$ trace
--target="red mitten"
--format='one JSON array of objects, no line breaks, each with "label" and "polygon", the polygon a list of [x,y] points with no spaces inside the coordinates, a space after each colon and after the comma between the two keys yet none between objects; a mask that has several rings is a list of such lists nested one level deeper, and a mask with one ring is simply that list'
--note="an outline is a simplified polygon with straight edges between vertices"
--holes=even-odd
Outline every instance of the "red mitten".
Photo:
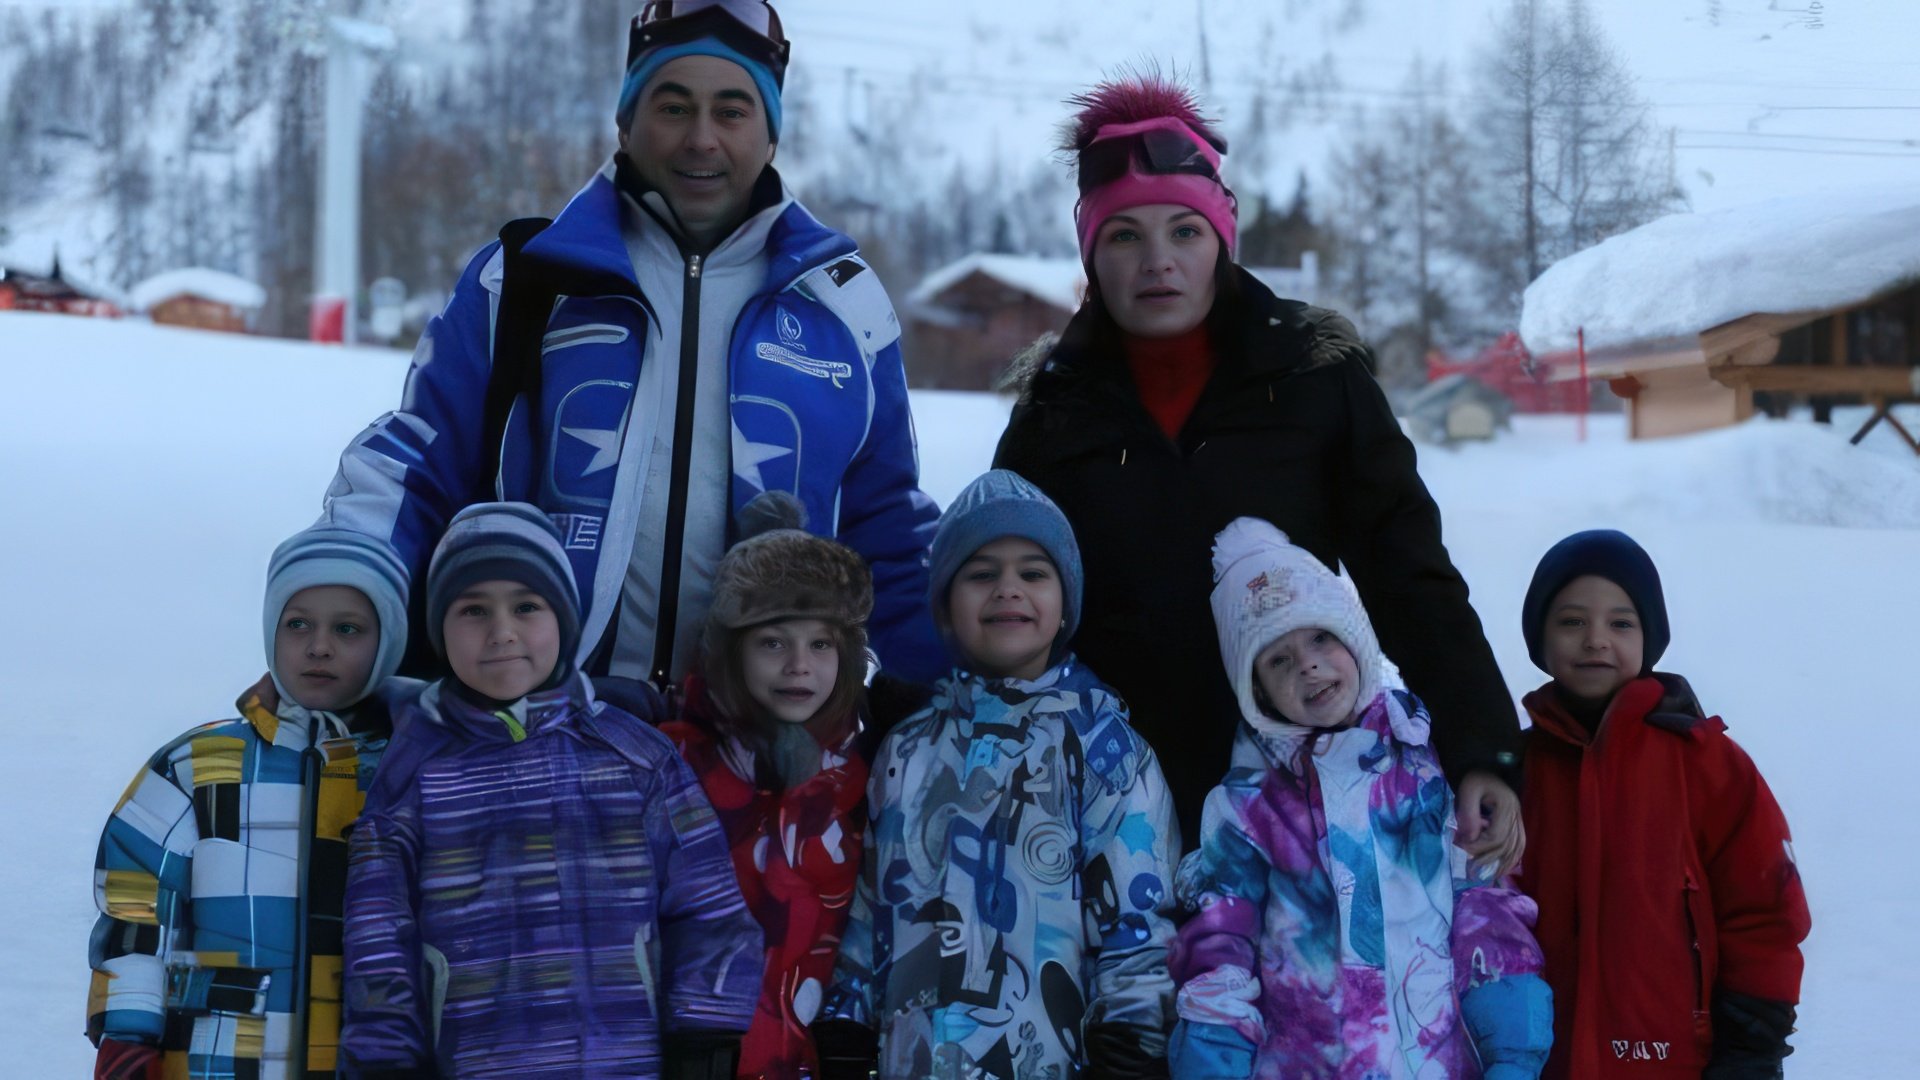
[{"label": "red mitten", "polygon": [[103,1038],[98,1047],[94,1076],[95,1080],[162,1080],[162,1052],[156,1047]]}]

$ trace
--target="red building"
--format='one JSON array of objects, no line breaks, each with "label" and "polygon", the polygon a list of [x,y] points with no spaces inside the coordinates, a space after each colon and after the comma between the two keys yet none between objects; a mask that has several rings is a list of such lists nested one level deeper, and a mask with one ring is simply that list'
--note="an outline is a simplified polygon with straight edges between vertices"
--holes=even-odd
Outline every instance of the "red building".
[{"label": "red building", "polygon": [[50,273],[43,276],[12,268],[0,267],[0,311],[13,310],[100,317],[118,317],[123,313],[113,302],[79,289],[64,279],[56,255]]}]

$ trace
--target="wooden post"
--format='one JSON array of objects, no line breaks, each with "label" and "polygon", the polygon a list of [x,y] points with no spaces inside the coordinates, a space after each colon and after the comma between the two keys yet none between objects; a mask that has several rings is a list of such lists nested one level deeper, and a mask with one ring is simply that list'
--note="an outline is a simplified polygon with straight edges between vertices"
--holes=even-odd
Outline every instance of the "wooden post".
[{"label": "wooden post", "polygon": [[1581,406],[1578,424],[1578,442],[1585,443],[1587,434],[1587,415],[1590,410],[1590,401],[1591,389],[1588,374],[1587,356],[1584,341],[1584,326],[1577,329],[1577,348],[1579,368]]}]

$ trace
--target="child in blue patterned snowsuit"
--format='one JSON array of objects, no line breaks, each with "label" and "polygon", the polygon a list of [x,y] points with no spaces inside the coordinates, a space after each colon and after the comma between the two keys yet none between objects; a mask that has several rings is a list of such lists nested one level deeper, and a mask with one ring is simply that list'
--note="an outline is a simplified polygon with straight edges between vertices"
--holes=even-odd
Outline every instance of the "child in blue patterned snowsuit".
[{"label": "child in blue patterned snowsuit", "polygon": [[932,704],[889,734],[871,769],[866,865],[843,942],[835,986],[815,1031],[826,1076],[865,1076],[877,1051],[880,1076],[945,1080],[986,1077],[1162,1074],[1173,992],[1165,952],[1173,931],[1165,915],[1178,840],[1170,799],[1153,752],[1128,724],[1125,706],[1066,648],[1080,611],[1081,565],[1070,527],[1054,503],[1014,473],[995,470],[975,480],[945,513],[931,548],[933,613],[961,663],[937,688]]},{"label": "child in blue patterned snowsuit", "polygon": [[1534,1080],[1551,1041],[1550,994],[1540,976],[1543,958],[1530,931],[1536,908],[1515,890],[1469,874],[1465,853],[1455,846],[1453,798],[1428,741],[1430,721],[1417,697],[1382,687],[1380,651],[1369,619],[1352,588],[1266,521],[1241,517],[1215,538],[1213,606],[1222,655],[1242,709],[1230,772],[1205,801],[1200,847],[1180,865],[1177,895],[1196,914],[1180,928],[1172,966],[1181,983],[1171,1065],[1175,1080]]}]

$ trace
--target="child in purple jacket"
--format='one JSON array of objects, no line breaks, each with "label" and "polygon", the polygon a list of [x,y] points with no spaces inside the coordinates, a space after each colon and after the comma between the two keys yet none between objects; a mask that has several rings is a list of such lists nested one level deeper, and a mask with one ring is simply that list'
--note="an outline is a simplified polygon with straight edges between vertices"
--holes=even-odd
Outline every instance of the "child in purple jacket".
[{"label": "child in purple jacket", "polygon": [[429,565],[428,633],[454,673],[398,709],[395,735],[352,837],[346,907],[344,1062],[348,1076],[728,1075],[760,991],[762,933],[743,904],[725,840],[696,779],[665,737],[628,714],[594,699],[589,681],[574,665],[580,630],[578,593],[558,534],[542,512],[524,503],[471,506],[454,518]]}]

